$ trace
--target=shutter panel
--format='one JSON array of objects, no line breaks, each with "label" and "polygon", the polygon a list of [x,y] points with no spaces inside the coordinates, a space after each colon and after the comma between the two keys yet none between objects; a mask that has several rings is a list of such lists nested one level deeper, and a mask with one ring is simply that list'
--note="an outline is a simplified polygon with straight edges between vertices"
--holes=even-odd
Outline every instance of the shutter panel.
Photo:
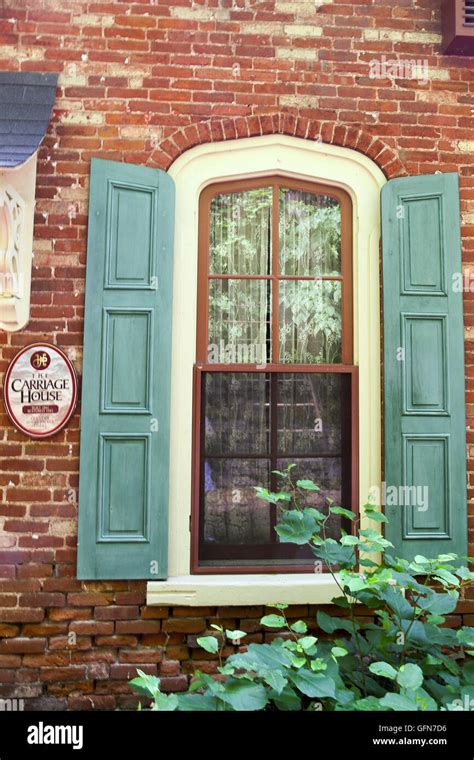
[{"label": "shutter panel", "polygon": [[79,500],[78,576],[82,579],[163,579],[167,573],[170,383],[173,233],[174,225],[174,184],[166,172],[138,166],[93,159],[91,166],[85,310],[85,325],[82,394]]},{"label": "shutter panel", "polygon": [[[384,402],[386,513],[389,520],[385,536],[396,546],[394,553],[409,560],[418,554],[429,557],[448,552],[467,554],[467,499],[463,305],[462,294],[456,286],[456,274],[461,273],[461,253],[458,175],[439,174],[391,180],[382,189],[384,364]],[[398,504],[394,502],[394,486],[398,488]]]}]

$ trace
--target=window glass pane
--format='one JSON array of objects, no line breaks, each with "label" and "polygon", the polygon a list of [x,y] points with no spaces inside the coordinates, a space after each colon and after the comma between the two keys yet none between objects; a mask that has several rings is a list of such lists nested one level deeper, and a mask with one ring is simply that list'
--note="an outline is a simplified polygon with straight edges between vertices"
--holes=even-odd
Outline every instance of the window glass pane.
[{"label": "window glass pane", "polygon": [[218,279],[209,281],[209,334],[208,357],[209,363],[233,363],[264,364],[270,360],[271,340],[270,308],[271,286],[269,280],[254,280]]},{"label": "window glass pane", "polygon": [[312,373],[299,374],[283,373],[278,376],[278,453],[292,455],[311,455],[340,456],[342,443],[342,429],[349,429],[351,424],[350,393],[350,377],[344,374]]},{"label": "window glass pane", "polygon": [[214,545],[223,544],[248,545],[266,543],[271,539],[271,526],[270,511],[265,503],[256,497],[255,486],[269,483],[269,460],[221,459],[212,459],[204,461],[204,543]]},{"label": "window glass pane", "polygon": [[269,400],[270,384],[268,375],[261,373],[205,373],[204,378],[205,450],[207,454],[221,455],[250,454],[269,455]]},{"label": "window glass pane", "polygon": [[280,274],[299,276],[336,275],[341,273],[341,212],[339,203],[335,198],[291,189],[281,189],[279,195],[280,218],[279,223],[279,244]]},{"label": "window glass pane", "polygon": [[272,188],[260,188],[246,191],[218,195],[211,201],[210,222],[210,274],[238,274],[265,275],[270,273],[271,255],[271,228]]},{"label": "window glass pane", "polygon": [[[320,492],[308,492],[309,504],[327,511],[327,497],[342,506],[351,507],[351,381],[349,375],[339,374],[244,372],[204,372],[202,378],[202,405],[201,454],[199,563],[203,566],[313,566],[314,556],[309,547],[281,542],[274,528],[278,520],[278,508],[255,497],[255,485],[280,490],[285,483],[270,471],[281,470],[291,463],[295,465],[293,479],[312,479],[321,487]],[[342,525],[339,517],[331,516],[328,522],[330,535],[336,537]],[[321,418],[322,426],[314,424],[316,411]]]},{"label": "window glass pane", "polygon": [[330,280],[309,281],[281,280],[279,284],[280,306],[280,334],[279,338],[281,363],[340,363],[342,355],[341,282]]}]

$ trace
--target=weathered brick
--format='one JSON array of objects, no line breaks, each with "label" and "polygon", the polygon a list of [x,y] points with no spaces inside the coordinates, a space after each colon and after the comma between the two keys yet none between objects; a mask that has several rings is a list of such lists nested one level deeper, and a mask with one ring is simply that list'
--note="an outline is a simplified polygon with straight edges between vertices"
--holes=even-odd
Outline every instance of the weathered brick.
[{"label": "weathered brick", "polygon": [[140,648],[139,649],[127,650],[120,650],[119,657],[120,661],[124,663],[158,663],[162,661],[163,654],[161,650],[162,649]]},{"label": "weathered brick", "polygon": [[36,606],[53,607],[65,607],[65,598],[64,594],[58,593],[49,593],[37,592],[35,593],[26,593],[22,595],[19,602],[21,607],[32,607]]},{"label": "weathered brick", "polygon": [[111,711],[116,708],[116,698],[112,695],[89,695],[85,696],[71,695],[67,701],[67,709],[74,711],[81,711],[98,710]]},{"label": "weathered brick", "polygon": [[[169,609],[166,607],[145,606],[141,608],[140,614],[142,618],[147,619],[161,619],[169,617]],[[188,613],[189,615],[189,608]]]},{"label": "weathered brick", "polygon": [[67,630],[67,623],[60,623],[54,624],[46,622],[39,624],[25,624],[22,631],[23,636],[28,637],[34,637],[38,636],[43,637],[53,637],[65,633]]},{"label": "weathered brick", "polygon": [[48,619],[56,621],[79,620],[90,619],[92,615],[92,608],[57,608],[48,610]]},{"label": "weathered brick", "polygon": [[44,609],[37,608],[37,609],[22,607],[20,608],[8,608],[0,609],[0,621],[5,622],[22,622],[20,623],[37,622],[43,620],[45,615]]},{"label": "weathered brick", "polygon": [[[0,650],[0,669],[13,668],[19,668],[21,665],[21,657],[12,655],[8,655],[1,653],[8,650]],[[0,672],[0,684],[2,680],[2,672]]]},{"label": "weathered brick", "polygon": [[152,634],[159,633],[161,628],[161,622],[151,620],[147,621],[143,620],[144,621],[117,621],[115,625],[116,634]]},{"label": "weathered brick", "polygon": [[17,636],[20,630],[19,626],[4,624],[0,624],[0,637],[2,638],[13,637]]},{"label": "weathered brick", "polygon": [[[82,666],[70,666],[66,667],[61,667],[41,668],[40,672],[42,680],[45,682],[73,682],[80,681],[82,682],[86,680],[86,668]],[[78,688],[82,688],[82,684],[78,687]]]},{"label": "weathered brick", "polygon": [[99,607],[95,611],[95,618],[98,620],[131,620],[136,619],[139,615],[139,611],[137,606],[125,606],[113,605],[115,606]]},{"label": "weathered brick", "polygon": [[110,673],[110,669],[107,663],[101,662],[94,662],[87,665],[86,670],[87,678],[93,680],[108,680]]},{"label": "weathered brick", "polygon": [[69,630],[78,634],[79,635],[83,635],[90,636],[112,634],[114,626],[112,622],[79,621],[73,621],[70,625]]},{"label": "weathered brick", "polygon": [[48,646],[51,651],[58,650],[81,651],[91,649],[92,645],[92,639],[88,636],[76,636],[73,640],[68,636],[54,636],[49,641]]},{"label": "weathered brick", "polygon": [[166,659],[161,662],[159,669],[160,677],[169,676],[175,676],[179,675],[180,671],[180,662],[177,660],[172,660]]},{"label": "weathered brick", "polygon": [[181,692],[187,690],[189,684],[188,677],[184,675],[179,676],[171,677],[164,677],[160,679],[160,686],[161,690],[165,693],[170,692]]},{"label": "weathered brick", "polygon": [[97,646],[102,647],[102,646],[107,647],[125,647],[136,646],[138,642],[137,636],[115,635],[117,636],[97,636],[95,640]]},{"label": "weathered brick", "polygon": [[0,653],[29,653],[42,652],[46,649],[47,642],[47,638],[12,638],[8,639],[0,640]]},{"label": "weathered brick", "polygon": [[74,606],[85,607],[109,605],[112,600],[113,596],[112,592],[107,594],[103,593],[80,592],[78,593],[69,593],[67,599],[68,605]]},{"label": "weathered brick", "polygon": [[[137,666],[133,664],[114,664],[110,666],[110,678],[124,680],[128,681],[137,676]],[[157,675],[157,664],[146,664],[139,667],[144,672],[151,675]]]},{"label": "weathered brick", "polygon": [[171,617],[163,622],[163,630],[166,632],[199,633],[205,631],[206,627],[206,620],[202,618],[175,618]]}]

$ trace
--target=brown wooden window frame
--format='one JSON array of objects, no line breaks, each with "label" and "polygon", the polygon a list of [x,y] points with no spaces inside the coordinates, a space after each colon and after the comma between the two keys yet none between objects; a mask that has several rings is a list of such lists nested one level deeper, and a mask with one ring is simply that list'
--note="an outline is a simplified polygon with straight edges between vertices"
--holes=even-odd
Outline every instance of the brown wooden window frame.
[{"label": "brown wooden window frame", "polygon": [[[194,369],[193,416],[193,448],[192,497],[190,527],[191,535],[191,557],[190,570],[192,574],[232,574],[293,573],[314,572],[314,564],[278,565],[207,566],[199,565],[199,549],[202,526],[200,517],[201,495],[202,399],[202,377],[205,372],[261,372],[269,374],[280,373],[338,373],[351,375],[351,509],[358,513],[358,367],[353,364],[353,275],[352,250],[353,246],[352,201],[347,192],[335,186],[298,180],[277,174],[252,179],[222,182],[209,185],[201,193],[199,200],[198,278],[196,363]],[[208,363],[209,283],[211,279],[238,279],[269,280],[272,284],[272,332],[272,362],[261,368],[253,364]],[[334,280],[341,281],[341,313],[342,333],[341,362],[332,364],[279,364],[279,281],[301,281]],[[211,201],[216,195],[272,187],[272,210],[271,241],[272,261],[271,274],[263,275],[209,274],[210,215]],[[279,188],[291,189],[335,198],[339,203],[341,211],[341,275],[304,276],[279,274]],[[347,523],[345,529],[351,529]]]}]

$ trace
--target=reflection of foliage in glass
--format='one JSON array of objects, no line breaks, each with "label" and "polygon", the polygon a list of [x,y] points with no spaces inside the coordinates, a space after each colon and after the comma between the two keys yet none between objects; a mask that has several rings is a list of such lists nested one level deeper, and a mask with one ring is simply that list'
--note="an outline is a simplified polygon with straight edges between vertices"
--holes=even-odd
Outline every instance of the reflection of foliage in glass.
[{"label": "reflection of foliage in glass", "polygon": [[[210,272],[221,274],[243,274],[264,275],[271,273],[271,226],[272,188],[259,188],[243,192],[222,194],[215,197],[211,204],[210,252]],[[280,281],[280,362],[285,363],[332,363],[341,361],[341,285],[339,281],[325,280],[316,282]],[[339,203],[331,197],[282,188],[279,203],[280,273],[301,276],[339,275],[340,271],[341,215]],[[209,289],[209,341],[216,344],[221,340],[230,345],[260,346],[266,342],[270,351],[271,298],[269,285],[261,281],[246,282],[213,280]]]},{"label": "reflection of foliage in glass", "polygon": [[[267,322],[269,311],[269,302],[270,284],[265,280],[216,280],[210,280],[209,289],[209,344],[218,344],[221,340],[228,346],[246,345],[261,348],[267,342]],[[229,361],[223,356],[223,362]]]},{"label": "reflection of foliage in glass", "polygon": [[280,362],[285,363],[332,363],[341,361],[341,340],[342,336],[341,313],[341,281],[326,280],[316,282],[306,281],[285,281],[280,283]]},{"label": "reflection of foliage in glass", "polygon": [[341,213],[338,201],[330,197],[292,190],[282,189],[280,193],[279,246],[281,274],[305,276],[330,275],[340,274],[341,229]]},{"label": "reflection of foliage in glass", "polygon": [[221,194],[212,199],[210,218],[210,272],[216,274],[269,274],[270,263],[272,188],[259,188],[243,192]]}]

